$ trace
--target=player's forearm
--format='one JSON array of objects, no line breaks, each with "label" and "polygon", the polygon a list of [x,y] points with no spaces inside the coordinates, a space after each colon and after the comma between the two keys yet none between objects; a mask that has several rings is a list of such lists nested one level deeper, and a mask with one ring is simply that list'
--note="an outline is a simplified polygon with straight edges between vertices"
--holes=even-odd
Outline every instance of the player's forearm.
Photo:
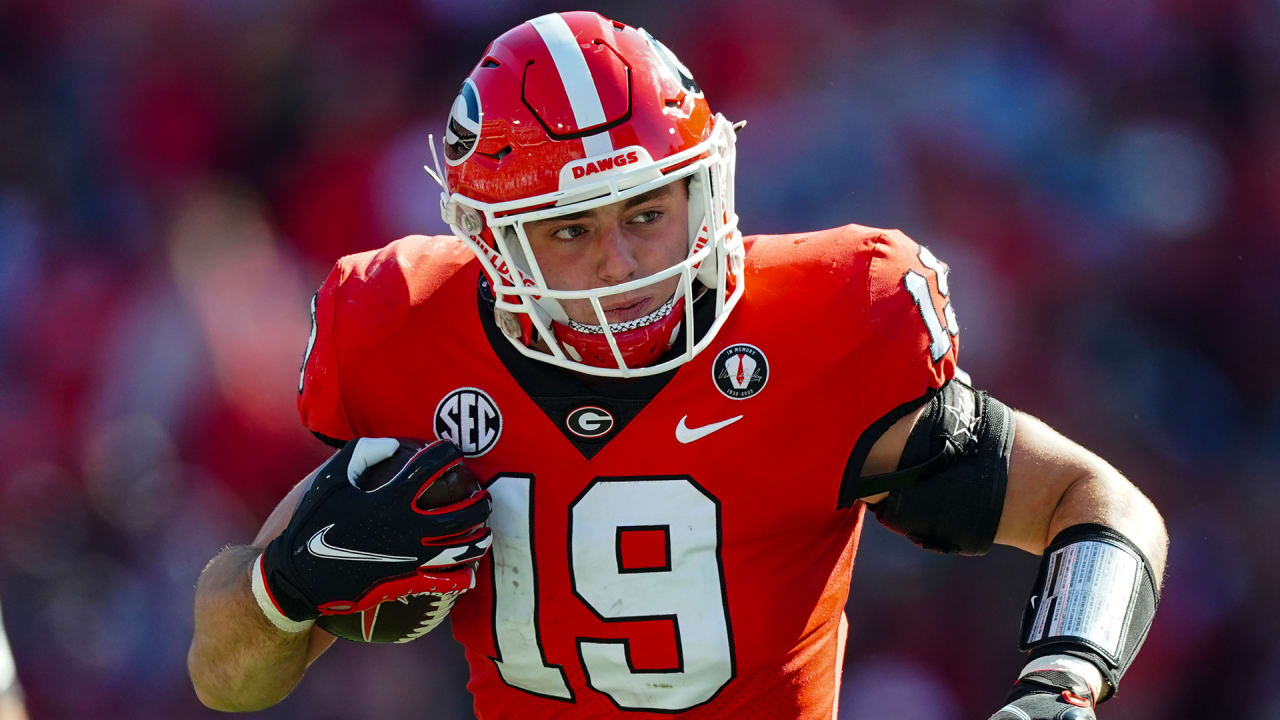
[{"label": "player's forearm", "polygon": [[299,682],[307,664],[310,632],[287,635],[271,625],[257,605],[250,587],[250,567],[261,550],[248,546],[227,548],[212,560],[202,574],[196,588],[193,639],[188,655],[188,668],[197,696],[209,708],[226,711],[245,711],[265,708],[282,700]]}]

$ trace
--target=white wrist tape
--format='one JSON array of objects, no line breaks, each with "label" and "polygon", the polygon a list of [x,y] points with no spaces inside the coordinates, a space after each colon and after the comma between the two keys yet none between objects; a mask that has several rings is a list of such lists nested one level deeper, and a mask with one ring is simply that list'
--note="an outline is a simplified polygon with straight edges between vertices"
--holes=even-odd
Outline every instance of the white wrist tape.
[{"label": "white wrist tape", "polygon": [[1019,678],[1037,671],[1054,670],[1068,672],[1077,676],[1084,680],[1089,687],[1095,700],[1101,696],[1100,694],[1104,687],[1104,680],[1098,668],[1090,662],[1073,656],[1065,655],[1048,655],[1033,659],[1025,666],[1019,674]]},{"label": "white wrist tape", "polygon": [[296,634],[310,629],[315,620],[294,621],[283,614],[276,605],[266,585],[261,554],[255,560],[251,568],[251,588],[256,601],[261,610],[268,620],[277,628],[285,633]]}]

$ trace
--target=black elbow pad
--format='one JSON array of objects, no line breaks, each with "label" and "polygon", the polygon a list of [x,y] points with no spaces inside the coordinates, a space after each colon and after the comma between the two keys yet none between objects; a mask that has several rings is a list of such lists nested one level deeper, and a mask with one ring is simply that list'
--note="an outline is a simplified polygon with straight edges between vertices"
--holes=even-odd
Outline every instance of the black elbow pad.
[{"label": "black elbow pad", "polygon": [[1001,402],[954,378],[933,397],[908,437],[897,472],[863,478],[869,485],[892,489],[886,498],[871,508],[881,523],[925,548],[939,552],[977,555],[985,553],[992,546],[1003,507],[1015,426],[1011,410]]}]

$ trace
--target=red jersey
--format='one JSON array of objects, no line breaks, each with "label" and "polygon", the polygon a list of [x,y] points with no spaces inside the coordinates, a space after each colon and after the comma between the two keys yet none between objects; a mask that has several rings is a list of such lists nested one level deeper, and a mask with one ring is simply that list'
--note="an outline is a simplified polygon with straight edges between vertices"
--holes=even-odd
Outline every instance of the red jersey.
[{"label": "red jersey", "polygon": [[864,509],[848,492],[867,451],[896,409],[925,397],[954,375],[957,344],[943,266],[902,233],[851,226],[816,233],[746,238],[746,292],[708,349],[669,374],[622,381],[589,380],[520,355],[496,329],[477,261],[452,237],[412,237],[339,261],[314,300],[315,327],[303,369],[298,406],[306,427],[338,441],[363,436],[451,437],[494,496],[492,555],[481,564],[477,586],[460,599],[450,614],[456,638],[465,646],[476,713],[481,718],[697,717],[834,718],[847,626],[843,612]]}]

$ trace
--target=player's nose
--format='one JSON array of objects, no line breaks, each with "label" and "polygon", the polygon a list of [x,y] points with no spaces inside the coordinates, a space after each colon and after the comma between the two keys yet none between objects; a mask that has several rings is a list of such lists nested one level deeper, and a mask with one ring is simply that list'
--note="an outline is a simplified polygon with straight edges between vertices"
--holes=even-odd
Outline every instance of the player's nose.
[{"label": "player's nose", "polygon": [[633,246],[635,238],[625,230],[621,223],[608,223],[602,227],[598,235],[599,250],[598,273],[601,280],[611,285],[620,283],[632,278],[638,267]]}]

